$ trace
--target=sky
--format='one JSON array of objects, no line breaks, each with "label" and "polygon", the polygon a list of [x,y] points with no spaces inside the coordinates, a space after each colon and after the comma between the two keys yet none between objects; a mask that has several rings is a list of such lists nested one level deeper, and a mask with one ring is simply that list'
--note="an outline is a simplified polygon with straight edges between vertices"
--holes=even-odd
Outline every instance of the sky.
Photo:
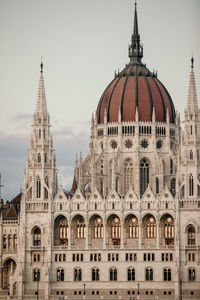
[{"label": "sky", "polygon": [[[23,187],[24,171],[28,152],[32,121],[32,117],[36,107],[41,57],[44,65],[44,75],[48,110],[50,114],[54,143],[54,148],[56,152],[59,183],[68,190],[72,182],[75,156],[82,151],[85,158],[88,150],[90,125],[92,113],[96,111],[97,105],[102,93],[114,76],[115,70],[122,70],[128,60],[128,45],[130,41],[133,28],[134,0],[0,0],[0,150],[0,172],[2,176],[2,197],[5,201],[10,200],[18,194]],[[180,112],[183,121],[183,113],[187,97],[191,55],[194,60],[198,97],[200,93],[200,0],[138,0],[138,17],[140,37],[144,48],[144,56],[143,61],[150,70],[158,70],[158,77],[163,83],[172,97],[176,110]]]}]

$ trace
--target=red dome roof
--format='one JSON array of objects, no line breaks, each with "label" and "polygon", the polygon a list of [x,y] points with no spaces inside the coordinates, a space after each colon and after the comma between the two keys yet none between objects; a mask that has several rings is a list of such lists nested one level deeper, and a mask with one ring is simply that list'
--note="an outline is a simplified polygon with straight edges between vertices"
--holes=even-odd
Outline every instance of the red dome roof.
[{"label": "red dome roof", "polygon": [[107,116],[107,122],[118,122],[119,111],[121,114],[121,121],[135,121],[136,106],[138,109],[138,115],[139,121],[152,121],[153,106],[155,110],[155,120],[161,122],[166,122],[167,110],[169,114],[169,121],[174,124],[175,118],[175,109],[171,98],[168,92],[161,82],[158,79],[156,75],[152,73],[141,63],[136,63],[131,63],[124,68],[124,70],[119,73],[108,86],[105,90],[99,102],[97,109],[97,117],[98,123],[104,123],[104,117],[105,111]]},{"label": "red dome roof", "polygon": [[143,48],[140,42],[140,36],[138,31],[138,27],[136,3],[135,4],[135,10],[134,25],[131,43],[129,47],[129,54],[130,62],[112,81],[105,90],[99,102],[97,109],[97,117],[98,123],[104,123],[104,115],[106,114],[107,118],[107,122],[118,122],[119,112],[121,115],[121,121],[135,121],[136,108],[138,108],[138,115],[139,121],[152,121],[153,107],[155,111],[155,120],[159,122],[166,122],[167,110],[169,114],[169,121],[174,124],[175,120],[175,109],[171,98],[168,92],[161,82],[160,82],[155,74],[151,73],[141,61],[143,54]]}]

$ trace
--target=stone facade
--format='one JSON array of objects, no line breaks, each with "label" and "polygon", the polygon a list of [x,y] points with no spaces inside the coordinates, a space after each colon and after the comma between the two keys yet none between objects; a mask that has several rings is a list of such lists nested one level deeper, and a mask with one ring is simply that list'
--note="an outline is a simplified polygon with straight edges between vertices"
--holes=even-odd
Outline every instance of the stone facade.
[{"label": "stone facade", "polygon": [[179,114],[177,112],[174,122],[170,122],[169,111],[166,112],[166,122],[157,122],[153,106],[152,121],[140,121],[138,111],[136,107],[135,121],[123,121],[119,112],[118,122],[109,122],[105,115],[103,123],[98,122],[97,115],[92,116],[89,153],[87,157],[76,159],[73,186],[71,192],[66,193],[62,188],[58,188],[56,164],[50,127],[50,118],[47,112],[42,63],[36,109],[33,118],[33,127],[26,167],[23,192],[6,206],[1,202],[0,237],[1,242],[0,255],[0,297],[8,293],[14,299],[36,299],[38,293],[39,299],[72,299],[76,298],[105,299],[200,299],[200,155],[200,112],[197,102],[193,61],[192,62],[189,84],[188,100],[185,110],[183,131],[181,130]]}]

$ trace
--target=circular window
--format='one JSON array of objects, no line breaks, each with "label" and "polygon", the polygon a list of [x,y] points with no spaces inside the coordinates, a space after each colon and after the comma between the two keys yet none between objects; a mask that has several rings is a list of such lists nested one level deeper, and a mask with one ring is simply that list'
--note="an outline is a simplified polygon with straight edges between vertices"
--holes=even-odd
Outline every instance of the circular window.
[{"label": "circular window", "polygon": [[59,199],[63,199],[63,196],[61,195],[59,195]]},{"label": "circular window", "polygon": [[101,218],[98,218],[97,221],[97,223],[101,223]]},{"label": "circular window", "polygon": [[120,222],[119,221],[119,218],[115,218],[114,221],[116,223]]},{"label": "circular window", "polygon": [[152,217],[149,219],[150,223],[153,223],[154,222],[154,218]]},{"label": "circular window", "polygon": [[136,218],[132,218],[132,223],[136,223],[137,221],[137,219]]},{"label": "circular window", "polygon": [[97,199],[98,197],[98,195],[96,194],[94,194],[94,198]]},{"label": "circular window", "polygon": [[117,147],[117,142],[114,140],[112,140],[111,143],[111,147],[114,149],[118,148]]},{"label": "circular window", "polygon": [[172,218],[170,217],[169,218],[168,216],[167,221],[169,224],[172,220]]},{"label": "circular window", "polygon": [[131,149],[133,144],[132,141],[129,139],[125,141],[125,144],[126,148],[130,149],[130,147]]},{"label": "circular window", "polygon": [[159,149],[162,147],[162,141],[160,140],[158,140],[156,144],[158,150]]},{"label": "circular window", "polygon": [[142,148],[144,148],[144,149],[148,147],[148,142],[146,140],[142,140],[141,143]]}]

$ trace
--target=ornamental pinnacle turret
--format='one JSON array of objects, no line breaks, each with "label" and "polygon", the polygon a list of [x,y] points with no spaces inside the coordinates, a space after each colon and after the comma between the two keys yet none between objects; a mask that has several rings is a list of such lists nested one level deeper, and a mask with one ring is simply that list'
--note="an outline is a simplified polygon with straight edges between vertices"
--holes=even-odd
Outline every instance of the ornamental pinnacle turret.
[{"label": "ornamental pinnacle turret", "polygon": [[52,137],[50,131],[50,118],[47,110],[45,88],[44,84],[43,69],[43,63],[41,63],[40,68],[41,66],[39,85],[37,102],[36,106],[36,110],[33,117],[33,131],[31,137],[29,153],[27,160],[26,173],[25,179],[26,201],[46,201],[51,199],[54,197],[57,190],[56,160],[53,151],[53,142]]}]

